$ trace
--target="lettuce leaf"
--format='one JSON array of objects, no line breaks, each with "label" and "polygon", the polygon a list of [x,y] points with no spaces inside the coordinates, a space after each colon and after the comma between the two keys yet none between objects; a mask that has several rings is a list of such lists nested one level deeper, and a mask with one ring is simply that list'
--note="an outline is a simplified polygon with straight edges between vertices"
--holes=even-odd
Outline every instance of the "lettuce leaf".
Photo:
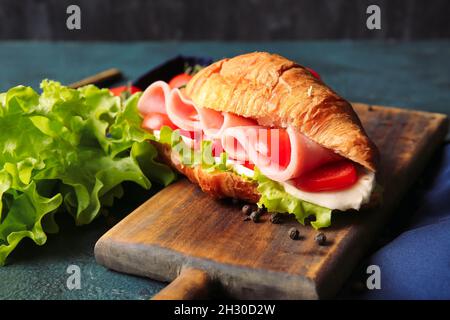
[{"label": "lettuce leaf", "polygon": [[182,164],[186,166],[193,167],[199,165],[208,172],[212,173],[216,171],[225,171],[232,169],[226,164],[228,156],[225,152],[221,153],[217,162],[213,155],[213,146],[212,141],[206,140],[202,140],[199,150],[194,150],[187,145],[183,140],[178,130],[174,130],[167,126],[163,126],[160,131],[159,138],[153,137],[153,140],[170,145],[173,151],[177,153]]},{"label": "lettuce leaf", "polygon": [[274,212],[287,213],[295,215],[297,221],[304,225],[306,217],[314,216],[316,221],[311,221],[311,225],[316,229],[322,228],[330,226],[332,209],[325,208],[309,202],[301,200],[285,192],[285,191],[282,185],[272,180],[261,174],[261,173],[256,167],[253,179],[257,181],[258,185],[257,189],[261,195],[258,206],[262,207],[262,206],[266,207],[269,212]]},{"label": "lettuce leaf", "polygon": [[[47,237],[43,225],[43,219],[49,214],[53,213],[62,203],[62,198],[61,194],[57,194],[50,198],[40,196],[37,190],[36,184],[33,180],[28,186],[24,188],[22,192],[18,192],[13,189],[7,192],[8,196],[3,207],[9,211],[0,225],[0,260],[0,265],[3,265],[8,255],[25,236],[29,238],[39,245],[43,245],[46,241]],[[51,219],[53,224],[53,217],[46,217]]]},{"label": "lettuce leaf", "polygon": [[31,88],[19,86],[0,94],[0,127],[2,131],[0,138],[0,265],[4,264],[7,257],[24,237],[28,237],[40,246],[46,242],[46,233],[57,232],[58,228],[53,218],[54,214],[59,211],[69,212],[77,225],[87,224],[97,217],[102,206],[112,206],[115,198],[120,198],[123,194],[122,182],[131,181],[147,189],[151,187],[150,180],[166,185],[172,182],[176,176],[170,168],[156,161],[157,150],[145,140],[152,138],[151,134],[141,129],[141,118],[137,109],[137,104],[140,94],[136,94],[123,101],[118,97],[114,97],[107,89],[100,89],[94,86],[87,86],[76,90],[63,86],[57,82],[45,80],[41,83],[42,92],[40,95]]}]

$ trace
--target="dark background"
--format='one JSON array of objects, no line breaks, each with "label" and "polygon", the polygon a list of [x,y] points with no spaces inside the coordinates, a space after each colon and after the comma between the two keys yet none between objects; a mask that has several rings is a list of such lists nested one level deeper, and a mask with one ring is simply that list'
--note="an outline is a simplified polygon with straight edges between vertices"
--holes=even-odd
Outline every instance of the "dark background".
[{"label": "dark background", "polygon": [[[450,0],[444,0],[314,0],[183,0],[0,0],[0,39],[68,40],[245,40],[342,39],[385,39],[408,40],[450,38]],[[381,8],[382,30],[367,30],[366,25],[366,7],[371,4],[378,4]],[[66,27],[66,7],[71,4],[78,4],[81,9],[81,21],[82,29],[70,31]]]}]

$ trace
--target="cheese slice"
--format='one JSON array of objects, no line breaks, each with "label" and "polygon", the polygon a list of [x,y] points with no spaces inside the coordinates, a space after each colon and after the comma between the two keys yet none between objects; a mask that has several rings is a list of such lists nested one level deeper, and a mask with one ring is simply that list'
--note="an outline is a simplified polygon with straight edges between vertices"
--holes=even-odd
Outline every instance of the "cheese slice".
[{"label": "cheese slice", "polygon": [[338,191],[308,192],[301,190],[296,187],[289,181],[281,183],[283,186],[286,192],[300,199],[331,209],[345,211],[351,209],[359,210],[361,206],[369,202],[373,190],[375,186],[375,174],[365,168],[359,175],[358,181],[350,188]]}]

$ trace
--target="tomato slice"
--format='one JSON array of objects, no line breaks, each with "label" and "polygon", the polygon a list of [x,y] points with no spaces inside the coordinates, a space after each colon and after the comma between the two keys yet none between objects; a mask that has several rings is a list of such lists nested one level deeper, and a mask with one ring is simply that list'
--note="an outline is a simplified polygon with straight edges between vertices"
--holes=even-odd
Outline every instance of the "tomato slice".
[{"label": "tomato slice", "polygon": [[199,138],[199,134],[197,134],[193,131],[188,131],[180,129],[179,132],[181,136],[184,136],[190,139],[194,140],[198,140]]},{"label": "tomato slice", "polygon": [[142,90],[136,87],[132,86],[131,87],[127,86],[118,86],[120,87],[111,88],[109,89],[114,96],[120,96],[122,92],[128,91],[129,90],[131,94],[142,91]]},{"label": "tomato slice", "polygon": [[192,76],[186,73],[181,73],[172,78],[168,83],[171,88],[179,88],[187,84],[192,77]]},{"label": "tomato slice", "polygon": [[[289,136],[286,130],[281,130],[273,129],[268,131],[267,140],[267,146],[268,150],[267,155],[271,160],[272,164],[276,164],[285,169],[289,164],[291,156],[291,145]],[[273,134],[278,134],[278,137],[271,138]],[[274,145],[272,144],[278,142],[278,145]]]},{"label": "tomato slice", "polygon": [[310,68],[309,67],[305,67],[316,79],[321,80],[321,78],[319,74],[317,72]]},{"label": "tomato slice", "polygon": [[179,128],[174,124],[172,122],[166,114],[158,113],[154,112],[152,113],[148,113],[144,118],[142,125],[143,128],[151,130],[159,130],[165,125],[173,129],[174,130]]},{"label": "tomato slice", "polygon": [[348,188],[354,184],[355,184],[358,178],[356,168],[354,163],[348,160],[339,161],[327,164],[312,171],[306,173],[293,181],[295,186],[300,189],[309,192],[332,191],[340,190]]},{"label": "tomato slice", "polygon": [[255,164],[252,163],[248,161],[245,161],[242,165],[252,170],[254,170]]}]

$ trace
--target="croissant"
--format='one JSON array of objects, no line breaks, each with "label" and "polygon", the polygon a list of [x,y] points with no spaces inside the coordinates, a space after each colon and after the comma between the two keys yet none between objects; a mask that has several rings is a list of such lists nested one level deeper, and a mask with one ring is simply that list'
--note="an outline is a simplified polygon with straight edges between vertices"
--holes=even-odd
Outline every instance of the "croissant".
[{"label": "croissant", "polygon": [[[289,153],[280,147],[282,156],[289,154],[289,161],[281,169],[273,171],[270,166],[262,164],[254,155],[265,154],[257,150],[261,144],[247,143],[244,153],[266,178],[279,183],[287,194],[295,198],[333,210],[358,209],[375,205],[380,198],[375,186],[375,174],[379,157],[377,148],[367,135],[351,105],[326,85],[306,68],[281,56],[264,52],[254,52],[218,61],[202,69],[191,78],[184,89],[171,88],[163,81],[156,82],[147,88],[139,101],[138,108],[145,117],[143,127],[146,128],[146,119],[156,113],[156,119],[164,115],[172,126],[192,133],[199,124],[203,133],[214,141],[219,140],[233,166],[233,170],[206,170],[200,165],[183,164],[168,144],[152,141],[157,148],[160,159],[185,176],[204,191],[217,198],[232,197],[259,204],[261,198],[258,182],[238,172],[235,160],[241,160],[239,153],[226,147],[230,145],[226,139],[243,146],[240,140],[249,142],[248,135],[253,129],[262,131],[268,134],[274,131],[283,131],[289,144]],[[351,167],[348,177],[353,180],[343,187],[334,185],[333,189],[307,190],[311,186],[295,184],[316,169],[342,163]],[[261,148],[268,151],[268,141]]]}]

